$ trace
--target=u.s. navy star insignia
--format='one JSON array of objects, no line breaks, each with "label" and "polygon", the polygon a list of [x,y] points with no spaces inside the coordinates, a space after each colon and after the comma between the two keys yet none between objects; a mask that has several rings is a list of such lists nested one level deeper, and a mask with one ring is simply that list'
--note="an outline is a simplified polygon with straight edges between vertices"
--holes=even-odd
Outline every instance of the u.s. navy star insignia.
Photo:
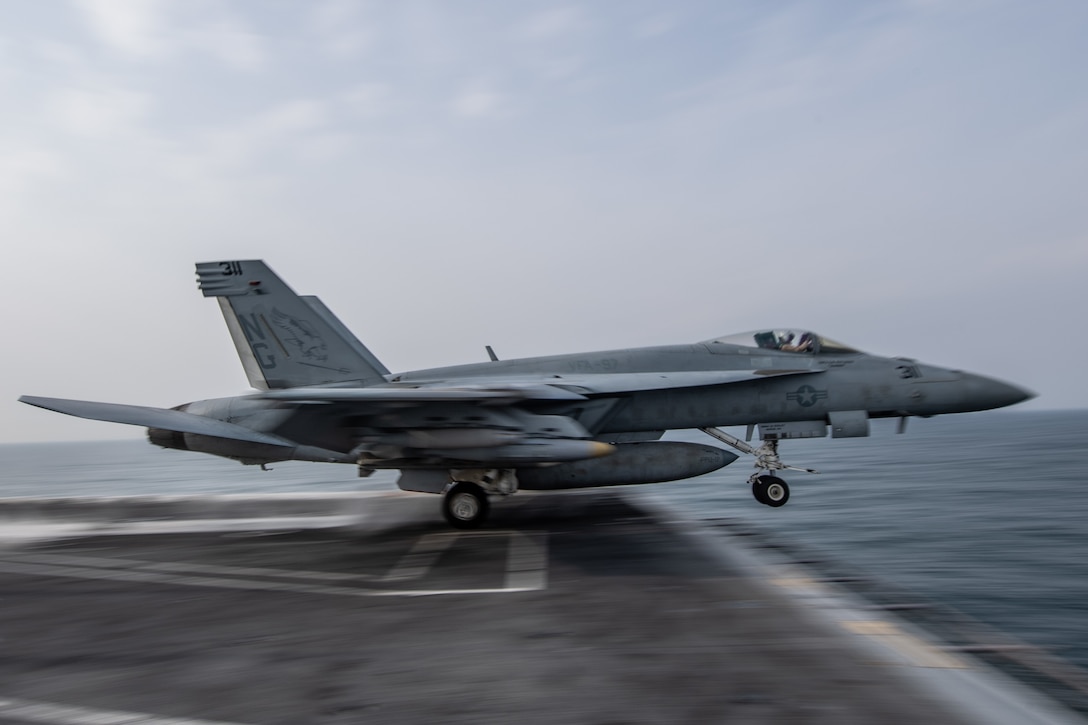
[{"label": "u.s. navy star insignia", "polygon": [[827,390],[817,390],[808,385],[803,385],[794,392],[787,393],[786,398],[791,401],[796,401],[801,407],[810,407],[820,400],[826,399],[828,396]]}]

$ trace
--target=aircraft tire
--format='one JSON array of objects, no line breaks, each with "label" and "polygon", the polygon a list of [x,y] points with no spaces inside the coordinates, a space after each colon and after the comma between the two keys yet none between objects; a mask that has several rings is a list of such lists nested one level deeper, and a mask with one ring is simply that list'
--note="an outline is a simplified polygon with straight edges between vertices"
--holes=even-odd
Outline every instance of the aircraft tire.
[{"label": "aircraft tire", "polygon": [[762,504],[772,507],[781,507],[788,502],[790,494],[788,485],[785,481],[775,476],[758,476],[752,484],[753,496]]},{"label": "aircraft tire", "polygon": [[489,511],[489,502],[486,494],[481,487],[473,483],[465,482],[457,482],[445,493],[443,501],[443,513],[446,519],[453,527],[463,529],[472,529],[480,527],[486,519]]}]

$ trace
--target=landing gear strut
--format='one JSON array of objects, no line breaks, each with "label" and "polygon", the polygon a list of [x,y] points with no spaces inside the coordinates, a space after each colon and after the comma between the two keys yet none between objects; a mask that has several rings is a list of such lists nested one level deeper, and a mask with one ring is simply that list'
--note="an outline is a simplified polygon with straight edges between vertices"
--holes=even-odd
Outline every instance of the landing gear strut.
[{"label": "landing gear strut", "polygon": [[757,470],[749,479],[753,495],[760,503],[773,507],[783,506],[789,499],[789,488],[785,481],[771,473],[787,469],[816,474],[816,470],[791,466],[782,463],[778,455],[778,441],[774,439],[764,440],[759,449],[716,428],[700,428],[701,431],[722,442],[742,452],[756,457],[755,466]]}]

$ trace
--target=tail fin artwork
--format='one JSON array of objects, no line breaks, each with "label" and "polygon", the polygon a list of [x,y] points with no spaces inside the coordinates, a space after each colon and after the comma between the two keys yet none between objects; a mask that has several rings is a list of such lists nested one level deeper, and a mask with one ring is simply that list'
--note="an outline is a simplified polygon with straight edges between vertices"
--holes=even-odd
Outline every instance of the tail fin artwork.
[{"label": "tail fin artwork", "polygon": [[196,270],[199,286],[204,296],[217,298],[249,381],[254,388],[266,390],[339,383],[351,383],[363,386],[384,382],[389,371],[332,313],[317,297],[298,295],[260,260],[197,263]]}]

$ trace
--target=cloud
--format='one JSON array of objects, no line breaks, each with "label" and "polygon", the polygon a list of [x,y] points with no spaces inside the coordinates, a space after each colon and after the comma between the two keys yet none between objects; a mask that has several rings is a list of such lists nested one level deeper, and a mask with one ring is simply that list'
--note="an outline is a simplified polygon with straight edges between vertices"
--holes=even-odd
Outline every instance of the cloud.
[{"label": "cloud", "polygon": [[642,19],[635,25],[634,34],[636,38],[651,38],[660,36],[665,34],[672,30],[675,24],[674,20],[670,15],[662,14],[655,14]]},{"label": "cloud", "polygon": [[481,83],[476,83],[465,89],[454,98],[452,105],[452,110],[455,115],[463,118],[480,119],[495,117],[502,114],[504,110],[503,96]]},{"label": "cloud", "polygon": [[162,29],[166,4],[161,0],[74,0],[75,5],[83,14],[100,41],[121,54],[144,58],[163,54],[166,50]]},{"label": "cloud", "polygon": [[32,44],[34,55],[42,60],[68,68],[78,68],[87,65],[87,60],[85,56],[77,46],[73,44],[64,43],[51,39],[39,39]]},{"label": "cloud", "polygon": [[322,155],[330,145],[328,140],[320,140],[331,117],[325,103],[307,99],[297,99],[282,103],[228,126],[211,131],[188,152],[174,159],[172,167],[183,174],[198,177],[231,168],[243,167],[258,161],[266,154],[299,156],[312,159]]},{"label": "cloud", "polygon": [[43,149],[22,147],[14,149],[0,149],[0,194],[7,196],[25,191],[35,182],[62,176],[65,170],[64,162],[56,153]]},{"label": "cloud", "polygon": [[582,71],[584,64],[583,58],[579,56],[565,56],[563,57],[552,57],[534,61],[529,61],[528,64],[542,79],[550,81],[564,81],[574,78]]},{"label": "cloud", "polygon": [[53,93],[47,102],[47,111],[56,125],[68,132],[79,136],[92,137],[102,137],[114,135],[130,130],[144,118],[150,105],[149,97],[144,94],[121,89],[92,90],[82,89],[67,89]]},{"label": "cloud", "polygon": [[192,47],[201,49],[236,69],[247,71],[259,70],[265,63],[265,54],[260,36],[247,31],[237,23],[229,19],[222,19],[211,25],[192,31],[189,37],[189,43]]},{"label": "cloud", "polygon": [[206,9],[186,4],[169,3],[164,0],[73,0],[99,41],[115,52],[135,60],[162,59],[193,51],[209,55],[238,70],[256,70],[263,66],[265,55],[260,36],[247,30],[240,21],[215,6],[217,12],[207,13]]},{"label": "cloud", "polygon": [[313,30],[321,39],[320,45],[323,51],[336,58],[349,59],[358,57],[370,48],[374,40],[374,34],[364,23],[360,16],[361,4],[350,0],[329,0],[320,4],[312,13],[310,24]]},{"label": "cloud", "polygon": [[341,98],[353,116],[360,118],[369,119],[384,115],[389,112],[392,104],[392,97],[388,85],[381,83],[370,82],[359,84],[341,94]]},{"label": "cloud", "polygon": [[548,39],[570,34],[579,30],[587,24],[582,12],[577,8],[568,6],[551,9],[537,13],[529,17],[521,26],[522,34],[532,39]]},{"label": "cloud", "polygon": [[327,119],[325,107],[321,102],[310,100],[297,100],[284,103],[257,116],[249,125],[250,130],[255,131],[259,137],[276,138],[286,135],[315,128],[324,124]]}]

